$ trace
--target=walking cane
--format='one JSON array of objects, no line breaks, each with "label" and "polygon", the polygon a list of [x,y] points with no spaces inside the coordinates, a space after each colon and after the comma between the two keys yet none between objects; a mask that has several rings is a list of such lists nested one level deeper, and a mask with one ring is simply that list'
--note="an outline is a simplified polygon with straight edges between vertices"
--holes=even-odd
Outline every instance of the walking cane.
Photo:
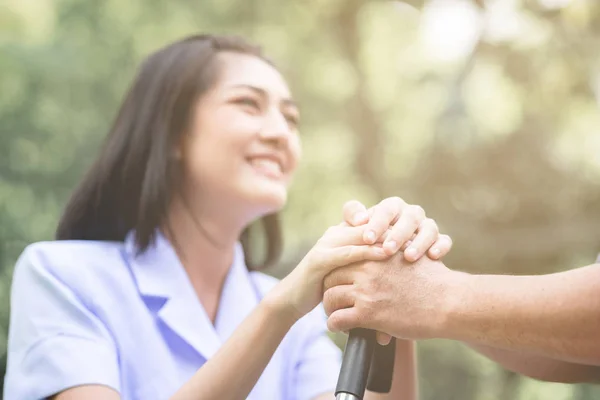
[{"label": "walking cane", "polygon": [[386,346],[381,346],[376,342],[375,331],[359,328],[351,329],[344,352],[343,359],[335,394],[337,400],[362,400],[366,389],[379,393],[390,393],[395,355],[395,338]]}]

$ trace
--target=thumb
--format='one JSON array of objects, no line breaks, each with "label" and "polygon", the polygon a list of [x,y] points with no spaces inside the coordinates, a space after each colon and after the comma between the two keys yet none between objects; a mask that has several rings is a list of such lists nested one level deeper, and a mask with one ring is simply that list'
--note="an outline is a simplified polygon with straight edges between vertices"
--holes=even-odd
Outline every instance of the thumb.
[{"label": "thumb", "polygon": [[356,226],[361,225],[367,222],[369,217],[366,207],[362,203],[357,200],[352,200],[345,203],[343,207],[343,217],[345,222],[352,226]]}]

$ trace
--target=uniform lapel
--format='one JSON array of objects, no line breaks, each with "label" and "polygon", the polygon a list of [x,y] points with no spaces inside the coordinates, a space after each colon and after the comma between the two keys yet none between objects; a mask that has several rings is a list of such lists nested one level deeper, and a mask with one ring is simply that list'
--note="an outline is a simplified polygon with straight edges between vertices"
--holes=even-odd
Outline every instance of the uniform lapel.
[{"label": "uniform lapel", "polygon": [[126,243],[126,249],[131,261],[132,269],[141,296],[146,300],[146,304],[156,304],[156,298],[164,300],[155,312],[157,317],[170,329],[199,353],[203,358],[208,359],[214,355],[221,345],[221,341],[201,303],[196,295],[185,271],[174,250],[166,238],[159,233],[155,242],[143,254],[137,255],[132,233],[127,236]]},{"label": "uniform lapel", "polygon": [[[226,342],[242,322],[256,307],[260,301],[261,295],[245,265],[242,245],[237,243],[234,261],[225,281],[214,326],[222,343]],[[258,381],[249,395],[247,400],[281,398],[280,390],[282,383],[281,378],[283,369],[280,356],[274,356],[266,367]]]},{"label": "uniform lapel", "polygon": [[241,323],[252,311],[258,304],[260,295],[253,284],[245,263],[243,249],[239,242],[236,246],[234,260],[224,283],[215,323],[216,330],[221,342],[225,342],[237,328]]}]

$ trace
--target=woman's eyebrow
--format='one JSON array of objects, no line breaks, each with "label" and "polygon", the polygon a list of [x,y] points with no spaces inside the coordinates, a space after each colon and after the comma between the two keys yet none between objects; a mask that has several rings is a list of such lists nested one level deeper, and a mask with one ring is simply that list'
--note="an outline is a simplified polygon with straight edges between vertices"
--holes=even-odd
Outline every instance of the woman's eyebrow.
[{"label": "woman's eyebrow", "polygon": [[[253,91],[260,95],[261,97],[268,98],[269,96],[268,92],[264,89],[259,87],[247,84],[238,84],[230,86],[233,88],[245,88]],[[281,101],[282,104],[289,107],[293,107],[297,109],[299,108],[298,105],[293,99],[289,98],[283,98]]]}]

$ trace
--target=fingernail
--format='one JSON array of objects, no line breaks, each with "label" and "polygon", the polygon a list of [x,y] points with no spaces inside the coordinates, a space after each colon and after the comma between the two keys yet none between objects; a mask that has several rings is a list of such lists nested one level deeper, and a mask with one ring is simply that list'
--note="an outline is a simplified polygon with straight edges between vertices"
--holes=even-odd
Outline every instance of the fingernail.
[{"label": "fingernail", "polygon": [[409,247],[405,252],[405,256],[412,257],[410,258],[415,258],[417,255],[417,249],[413,247]]},{"label": "fingernail", "polygon": [[371,230],[372,231],[367,231],[365,235],[365,240],[370,243],[374,242],[376,238],[375,236],[375,232]]},{"label": "fingernail", "polygon": [[358,224],[368,219],[368,214],[365,212],[360,212],[356,214],[353,220],[355,224]]},{"label": "fingernail", "polygon": [[384,247],[393,251],[396,251],[398,247],[397,241],[391,240],[384,243]]},{"label": "fingernail", "polygon": [[435,248],[431,250],[431,252],[434,257],[438,257],[440,254],[440,250],[437,248]]}]

